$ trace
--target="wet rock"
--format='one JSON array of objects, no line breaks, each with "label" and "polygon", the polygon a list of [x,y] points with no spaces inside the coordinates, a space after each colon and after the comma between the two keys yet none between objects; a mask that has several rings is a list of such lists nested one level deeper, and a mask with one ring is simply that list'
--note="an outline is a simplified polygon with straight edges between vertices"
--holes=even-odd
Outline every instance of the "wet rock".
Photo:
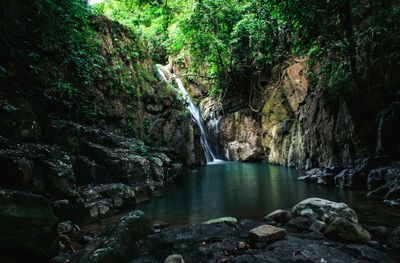
[{"label": "wet rock", "polygon": [[309,230],[315,232],[319,233],[323,233],[327,226],[324,222],[320,221],[314,221],[309,228]]},{"label": "wet rock", "polygon": [[319,220],[326,222],[333,221],[334,218],[339,217],[343,217],[351,222],[358,223],[358,219],[356,214],[354,210],[353,210],[344,203],[338,203],[323,199],[319,198],[310,198],[305,200],[304,200],[292,208],[292,212],[294,216],[299,215],[306,209],[311,209],[315,214]]},{"label": "wet rock", "polygon": [[141,245],[136,248],[133,262],[164,262],[165,258],[172,253],[184,255],[187,262],[206,262],[209,260],[220,258],[235,252],[236,251],[240,233],[237,228],[225,223],[218,224],[198,224],[178,227],[174,227],[165,231],[148,236],[140,242]]},{"label": "wet rock", "polygon": [[332,241],[333,242],[326,242],[309,238],[305,236],[300,237],[289,235],[285,239],[279,240],[275,242],[263,249],[251,251],[247,250],[242,254],[235,254],[230,261],[235,263],[250,262],[277,262],[316,262],[320,263],[333,262],[337,262],[356,263],[361,261],[370,262],[384,262],[388,263],[393,261],[384,253],[365,245],[355,244],[344,244]]},{"label": "wet rock", "polygon": [[287,233],[285,229],[276,227],[269,225],[262,225],[260,226],[255,228],[251,230],[250,231],[249,235],[249,239],[254,242],[270,242],[284,238],[286,234]]},{"label": "wet rock", "polygon": [[369,174],[368,181],[370,189],[375,189],[369,192],[368,191],[368,196],[375,197],[383,200],[388,205],[396,207],[400,205],[400,163],[396,162],[398,163],[393,163],[388,166],[382,168],[371,170]]},{"label": "wet rock", "polygon": [[292,219],[292,214],[288,211],[279,209],[272,212],[265,217],[264,218],[265,221],[269,221],[270,220],[274,221],[278,223],[286,223],[290,220]]},{"label": "wet rock", "polygon": [[345,169],[337,175],[335,177],[335,184],[340,187],[345,187],[355,189],[367,189],[368,178],[370,170],[386,165],[391,161],[388,157],[370,157],[363,159],[358,160],[349,168]]},{"label": "wet rock", "polygon": [[143,238],[151,232],[151,223],[142,211],[137,210],[129,213],[122,217],[116,222],[108,226],[104,233],[98,238],[87,246],[81,253],[79,257],[79,262],[113,263],[127,262],[132,256],[136,242]]},{"label": "wet rock", "polygon": [[182,256],[183,255],[178,254],[174,254],[169,256],[165,259],[164,263],[185,263],[185,261]]},{"label": "wet rock", "polygon": [[362,226],[358,224],[341,217],[336,217],[334,221],[330,223],[324,233],[324,235],[332,239],[348,242],[354,242],[367,243],[371,238],[369,232],[362,227]]},{"label": "wet rock", "polygon": [[0,242],[3,248],[6,248],[17,253],[30,253],[42,257],[48,257],[55,253],[56,245],[56,231],[58,219],[54,214],[48,201],[43,196],[16,191],[4,190],[0,190]]},{"label": "wet rock", "polygon": [[209,98],[202,101],[201,106],[204,118],[207,125],[211,140],[217,147],[217,152],[229,160],[236,161],[258,161],[264,159],[264,151],[262,147],[262,143],[260,138],[261,132],[261,128],[256,114],[250,110],[242,106],[240,101],[236,100],[225,100],[222,106],[219,103]]},{"label": "wet rock", "polygon": [[301,216],[291,219],[288,223],[288,226],[298,230],[303,231],[309,230],[313,222],[312,218]]},{"label": "wet rock", "polygon": [[392,262],[385,253],[363,244],[345,244],[332,240],[328,239],[321,235],[308,232],[296,233],[288,232],[284,238],[273,242],[252,242],[252,247],[249,247],[240,237],[242,230],[241,224],[235,228],[225,223],[219,224],[198,224],[187,226],[173,227],[165,231],[147,236],[135,248],[135,254],[130,263],[162,263],[169,255],[174,254],[184,255],[186,262],[288,262],[347,262],[354,263],[362,261],[365,262],[382,262],[387,263]]},{"label": "wet rock", "polygon": [[117,210],[126,208],[131,207],[136,203],[136,197],[135,192],[130,186],[120,183],[116,183],[114,184],[104,184],[100,185],[83,187],[76,190],[74,197],[80,211],[81,218],[90,218],[103,217],[108,215]]},{"label": "wet rock", "polygon": [[387,239],[388,243],[394,248],[396,249],[400,249],[400,227],[397,227],[391,232]]},{"label": "wet rock", "polygon": [[227,153],[228,159],[234,161],[253,161],[260,160],[262,156],[262,153],[259,148],[253,148],[255,147],[251,144],[247,142],[242,142],[234,141],[228,143],[226,151]]},{"label": "wet rock", "polygon": [[234,225],[238,224],[238,220],[236,218],[232,217],[223,217],[221,218],[213,219],[206,222],[205,223],[205,224],[209,224],[224,223],[228,223]]}]

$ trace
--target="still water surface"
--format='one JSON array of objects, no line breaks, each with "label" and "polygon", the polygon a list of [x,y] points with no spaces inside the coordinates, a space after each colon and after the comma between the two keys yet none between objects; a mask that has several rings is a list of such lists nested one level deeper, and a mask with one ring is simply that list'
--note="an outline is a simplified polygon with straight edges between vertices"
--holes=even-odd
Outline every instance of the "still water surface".
[{"label": "still water surface", "polygon": [[161,197],[138,205],[138,209],[145,211],[150,217],[173,224],[180,224],[195,223],[218,217],[227,216],[260,220],[272,210],[289,208],[308,197],[319,197],[338,202],[345,202],[357,212],[361,223],[375,225],[400,226],[400,209],[386,207],[379,201],[367,199],[365,192],[350,191],[313,184],[308,184],[295,180],[302,173],[294,169],[269,164],[255,163],[223,163],[202,167],[198,170],[178,180],[168,188],[167,192]]}]

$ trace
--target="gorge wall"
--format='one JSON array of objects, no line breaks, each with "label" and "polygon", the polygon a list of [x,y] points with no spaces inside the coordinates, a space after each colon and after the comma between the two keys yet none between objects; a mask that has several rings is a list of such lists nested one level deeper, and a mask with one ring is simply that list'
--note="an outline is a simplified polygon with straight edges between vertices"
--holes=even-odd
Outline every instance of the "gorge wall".
[{"label": "gorge wall", "polygon": [[265,86],[266,97],[259,112],[254,112],[249,107],[247,95],[232,97],[228,96],[219,101],[208,97],[204,98],[205,94],[201,92],[201,85],[188,82],[188,86],[193,90],[193,94],[199,98],[201,107],[203,111],[203,117],[208,124],[210,136],[219,150],[220,155],[229,160],[238,161],[253,161],[262,160],[303,169],[309,169],[315,167],[330,167],[334,166],[345,167],[358,159],[370,156],[387,156],[394,160],[399,160],[400,146],[398,136],[394,135],[398,129],[399,118],[398,105],[399,95],[394,87],[398,87],[399,80],[396,76],[394,68],[399,66],[393,64],[389,70],[378,64],[370,67],[363,79],[363,86],[359,88],[350,87],[346,95],[334,98],[325,90],[326,80],[320,79],[312,85],[307,76],[308,72],[307,59],[298,58],[289,60],[276,69],[273,78],[276,80]]},{"label": "gorge wall", "polygon": [[[158,79],[153,62],[139,39],[128,29],[117,23],[86,11],[87,5],[85,1],[29,3],[21,1],[7,1],[5,13],[12,18],[0,26],[4,37],[1,42],[3,52],[1,65],[0,114],[2,122],[0,129],[0,163],[2,170],[1,188],[5,190],[0,195],[5,204],[18,201],[19,193],[13,194],[7,191],[16,190],[45,197],[50,203],[57,217],[62,219],[91,220],[109,215],[121,209],[127,208],[144,199],[161,194],[167,184],[182,174],[185,166],[201,164],[202,154],[197,128],[193,125],[175,91]],[[15,233],[9,237],[13,241],[21,237]],[[35,25],[35,34],[31,34],[29,24]]]}]

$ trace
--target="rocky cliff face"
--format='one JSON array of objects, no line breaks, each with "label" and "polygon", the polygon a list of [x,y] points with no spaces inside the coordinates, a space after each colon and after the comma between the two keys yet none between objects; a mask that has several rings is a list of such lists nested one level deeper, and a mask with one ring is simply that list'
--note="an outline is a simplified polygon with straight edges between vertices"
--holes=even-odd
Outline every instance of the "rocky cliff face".
[{"label": "rocky cliff face", "polygon": [[318,166],[328,167],[334,165],[346,165],[365,154],[365,148],[355,131],[354,123],[345,100],[341,98],[337,112],[333,112],[327,103],[322,89],[318,87],[313,91],[309,91],[310,87],[306,77],[306,66],[305,61],[299,61],[286,69],[280,86],[268,87],[271,93],[264,106],[262,120],[264,134],[263,139],[263,145],[268,157],[268,161],[307,169]]},{"label": "rocky cliff face", "polygon": [[[388,98],[382,93],[390,91],[378,91],[379,87],[370,87],[368,91],[360,91],[346,97],[341,97],[332,105],[329,95],[325,92],[323,79],[315,86],[311,86],[307,77],[308,68],[306,59],[295,59],[290,61],[284,69],[277,72],[280,77],[275,83],[267,86],[265,91],[267,95],[261,111],[256,113],[249,109],[246,98],[237,99],[227,98],[218,103],[208,98],[202,101],[203,115],[208,124],[210,136],[214,137],[220,151],[228,160],[243,161],[260,160],[264,159],[269,162],[291,166],[303,169],[308,169],[315,167],[347,166],[362,157],[380,155],[390,156],[394,160],[399,159],[399,139],[395,134],[398,129],[398,103],[384,104],[393,101],[395,97]],[[393,79],[389,73],[387,79]],[[384,78],[380,75],[376,78]]]},{"label": "rocky cliff face", "polygon": [[217,102],[209,98],[202,101],[201,106],[203,112],[203,116],[208,127],[208,133],[211,140],[217,149],[219,156],[228,160],[237,161],[259,161],[264,159],[264,153],[262,147],[260,118],[249,109],[248,110],[243,102],[234,99]]},{"label": "rocky cliff face", "polygon": [[[0,237],[0,243],[13,247],[19,253],[26,253],[43,261],[53,253],[51,247],[56,239],[55,227],[60,220],[87,221],[91,222],[132,207],[137,203],[152,197],[161,195],[167,185],[175,178],[182,175],[185,166],[199,164],[198,154],[201,150],[198,132],[186,114],[184,106],[173,90],[157,78],[152,61],[140,42],[128,29],[103,17],[90,16],[83,26],[80,21],[72,21],[78,24],[76,34],[85,34],[78,31],[90,32],[91,39],[84,43],[95,47],[80,47],[76,54],[67,37],[56,31],[64,28],[55,23],[43,23],[43,19],[53,16],[57,19],[59,11],[69,17],[69,3],[25,3],[18,1],[7,6],[7,14],[27,18],[22,23],[13,24],[19,19],[10,19],[7,29],[1,28],[10,45],[6,50],[1,64],[0,115],[2,122],[0,129],[0,162],[2,178],[0,185],[0,202],[4,207],[5,214],[0,232],[5,234]],[[30,202],[34,203],[36,199],[47,203],[34,210],[21,209]],[[33,24],[39,37],[28,39],[30,34],[24,22]],[[43,236],[50,241],[42,246],[33,243]],[[22,229],[27,233],[20,233],[19,226],[25,221],[33,221]],[[7,214],[8,209],[15,206],[17,214]],[[38,238],[24,238],[32,230]],[[42,222],[45,217],[51,217],[51,222]],[[86,2],[72,2],[73,7]],[[38,217],[38,226],[32,223]],[[7,194],[12,190],[13,199]],[[13,216],[21,220],[13,222]],[[50,215],[46,215],[49,211],[55,211]]]}]

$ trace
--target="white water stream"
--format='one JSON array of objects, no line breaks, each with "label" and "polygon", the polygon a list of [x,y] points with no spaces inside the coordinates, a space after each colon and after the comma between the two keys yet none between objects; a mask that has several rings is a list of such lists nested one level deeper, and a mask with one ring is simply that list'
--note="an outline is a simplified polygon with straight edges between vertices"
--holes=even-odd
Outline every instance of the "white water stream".
[{"label": "white water stream", "polygon": [[183,99],[185,106],[190,113],[193,120],[199,128],[201,135],[200,141],[205,153],[207,164],[211,164],[220,163],[224,161],[217,158],[216,154],[211,146],[207,137],[206,130],[203,123],[200,110],[193,102],[185,88],[180,78],[176,74],[172,74],[172,78],[169,80],[166,75],[164,71],[165,67],[161,65],[157,65],[157,69],[160,76],[167,83],[172,80],[177,84],[178,91],[181,95]]}]

